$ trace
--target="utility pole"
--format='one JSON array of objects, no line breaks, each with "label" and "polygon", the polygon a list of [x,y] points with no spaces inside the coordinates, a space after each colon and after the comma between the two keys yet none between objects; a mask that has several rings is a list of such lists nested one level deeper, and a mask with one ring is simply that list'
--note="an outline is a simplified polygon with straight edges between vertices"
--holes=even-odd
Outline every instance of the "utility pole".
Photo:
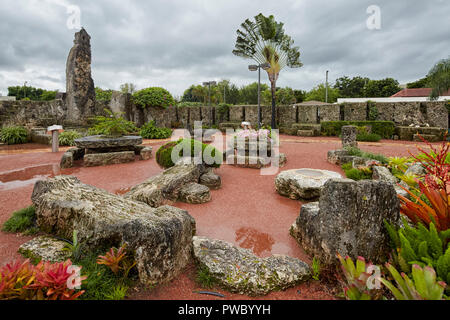
[{"label": "utility pole", "polygon": [[328,75],[329,71],[327,69],[326,74],[326,85],[325,98],[325,102],[328,103]]}]

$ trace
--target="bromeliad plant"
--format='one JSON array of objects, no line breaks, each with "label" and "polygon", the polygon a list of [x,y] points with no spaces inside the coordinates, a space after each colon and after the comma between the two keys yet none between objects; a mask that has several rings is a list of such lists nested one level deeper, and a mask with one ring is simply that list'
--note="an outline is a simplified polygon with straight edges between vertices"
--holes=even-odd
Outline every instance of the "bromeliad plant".
[{"label": "bromeliad plant", "polygon": [[355,264],[351,258],[347,256],[345,259],[339,254],[337,256],[341,264],[341,268],[345,278],[344,294],[347,300],[375,300],[380,298],[382,292],[378,289],[374,288],[370,289],[368,286],[371,275],[369,266],[373,266],[370,263],[366,264],[364,257],[358,257]]},{"label": "bromeliad plant", "polygon": [[131,257],[127,256],[126,248],[126,244],[124,244],[118,249],[113,247],[103,256],[99,256],[97,260],[97,264],[102,264],[108,266],[115,275],[117,275],[121,272],[124,278],[127,278],[130,271],[136,264],[136,263]]},{"label": "bromeliad plant", "polygon": [[436,281],[436,274],[433,268],[427,266],[423,268],[416,264],[412,266],[412,280],[404,273],[399,273],[391,264],[386,263],[386,267],[389,272],[396,282],[396,286],[389,281],[381,277],[380,280],[392,293],[397,300],[444,300],[444,291],[446,287],[446,283],[441,281]]},{"label": "bromeliad plant", "polygon": [[[411,200],[400,195],[398,196],[401,203],[401,213],[405,215],[415,223],[423,223],[428,227],[432,221],[438,230],[444,231],[450,228],[450,165],[447,160],[449,152],[450,146],[448,142],[444,141],[439,149],[436,148],[424,139],[420,137],[429,147],[430,151],[428,152],[419,147],[417,148],[422,153],[418,156],[411,155],[416,162],[421,164],[426,169],[426,174],[423,181],[417,180],[419,193],[417,194],[401,186],[410,195]],[[421,196],[425,196],[429,200],[429,204],[422,200]]]},{"label": "bromeliad plant", "polygon": [[[59,263],[41,262],[37,265],[33,266],[29,259],[23,262],[17,261],[7,265],[0,269],[0,300],[13,300],[17,299],[26,300],[75,300],[85,292],[69,288],[69,282],[75,287],[81,284],[87,277],[81,276],[77,279],[72,276],[75,274],[71,272],[72,262],[69,260]],[[76,282],[72,283],[72,277]]]}]

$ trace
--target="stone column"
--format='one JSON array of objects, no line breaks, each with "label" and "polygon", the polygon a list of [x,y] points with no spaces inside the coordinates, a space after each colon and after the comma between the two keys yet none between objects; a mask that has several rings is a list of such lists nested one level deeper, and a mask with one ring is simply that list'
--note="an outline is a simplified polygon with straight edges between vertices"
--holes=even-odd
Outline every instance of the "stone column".
[{"label": "stone column", "polygon": [[358,147],[358,144],[356,139],[357,133],[357,126],[353,126],[349,125],[351,126],[343,126],[341,131],[342,139],[342,146],[343,148],[350,147]]}]

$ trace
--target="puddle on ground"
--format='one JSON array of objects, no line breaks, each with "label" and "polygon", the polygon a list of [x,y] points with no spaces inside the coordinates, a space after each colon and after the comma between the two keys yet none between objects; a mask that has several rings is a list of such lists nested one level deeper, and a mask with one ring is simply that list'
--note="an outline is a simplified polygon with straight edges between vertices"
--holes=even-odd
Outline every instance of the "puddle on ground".
[{"label": "puddle on ground", "polygon": [[63,174],[68,175],[79,171],[81,169],[76,168],[65,169],[61,170],[59,164],[47,164],[45,165],[33,166],[11,171],[0,173],[0,190],[10,190],[20,188],[34,183],[39,180]]},{"label": "puddle on ground", "polygon": [[252,250],[256,255],[260,256],[264,253],[271,253],[272,247],[275,243],[274,239],[268,234],[261,232],[254,228],[242,227],[236,231],[236,241],[240,247]]}]

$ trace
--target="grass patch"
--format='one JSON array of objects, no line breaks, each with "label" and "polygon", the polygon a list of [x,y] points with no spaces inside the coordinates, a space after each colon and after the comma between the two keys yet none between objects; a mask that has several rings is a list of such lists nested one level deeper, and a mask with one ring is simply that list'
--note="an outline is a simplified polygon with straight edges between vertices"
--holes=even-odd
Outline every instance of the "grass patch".
[{"label": "grass patch", "polygon": [[83,282],[81,289],[86,291],[80,298],[82,300],[123,300],[127,295],[128,289],[134,284],[137,279],[137,275],[133,274],[126,278],[117,276],[106,266],[97,264],[97,256],[105,253],[98,250],[98,252],[90,254],[79,260],[74,262],[74,265],[82,266],[81,274],[89,277]]},{"label": "grass patch", "polygon": [[200,286],[204,288],[208,288],[208,289],[213,287],[216,285],[217,281],[214,276],[210,273],[209,268],[205,266],[198,266],[197,270],[196,281]]},{"label": "grass patch", "polygon": [[347,178],[357,181],[360,180],[372,179],[372,171],[369,167],[365,167],[358,169],[353,167],[351,162],[347,163],[346,163],[341,166],[345,173]]},{"label": "grass patch", "polygon": [[356,156],[372,160],[376,160],[384,164],[388,164],[389,163],[389,159],[383,155],[379,154],[375,154],[368,152],[363,151],[358,148],[354,147],[350,147],[345,149],[347,151],[348,151],[350,156]]},{"label": "grass patch", "polygon": [[38,232],[38,229],[36,225],[36,221],[35,206],[29,206],[29,207],[13,212],[12,217],[4,223],[2,227],[2,231],[7,232],[15,233],[34,234]]}]

